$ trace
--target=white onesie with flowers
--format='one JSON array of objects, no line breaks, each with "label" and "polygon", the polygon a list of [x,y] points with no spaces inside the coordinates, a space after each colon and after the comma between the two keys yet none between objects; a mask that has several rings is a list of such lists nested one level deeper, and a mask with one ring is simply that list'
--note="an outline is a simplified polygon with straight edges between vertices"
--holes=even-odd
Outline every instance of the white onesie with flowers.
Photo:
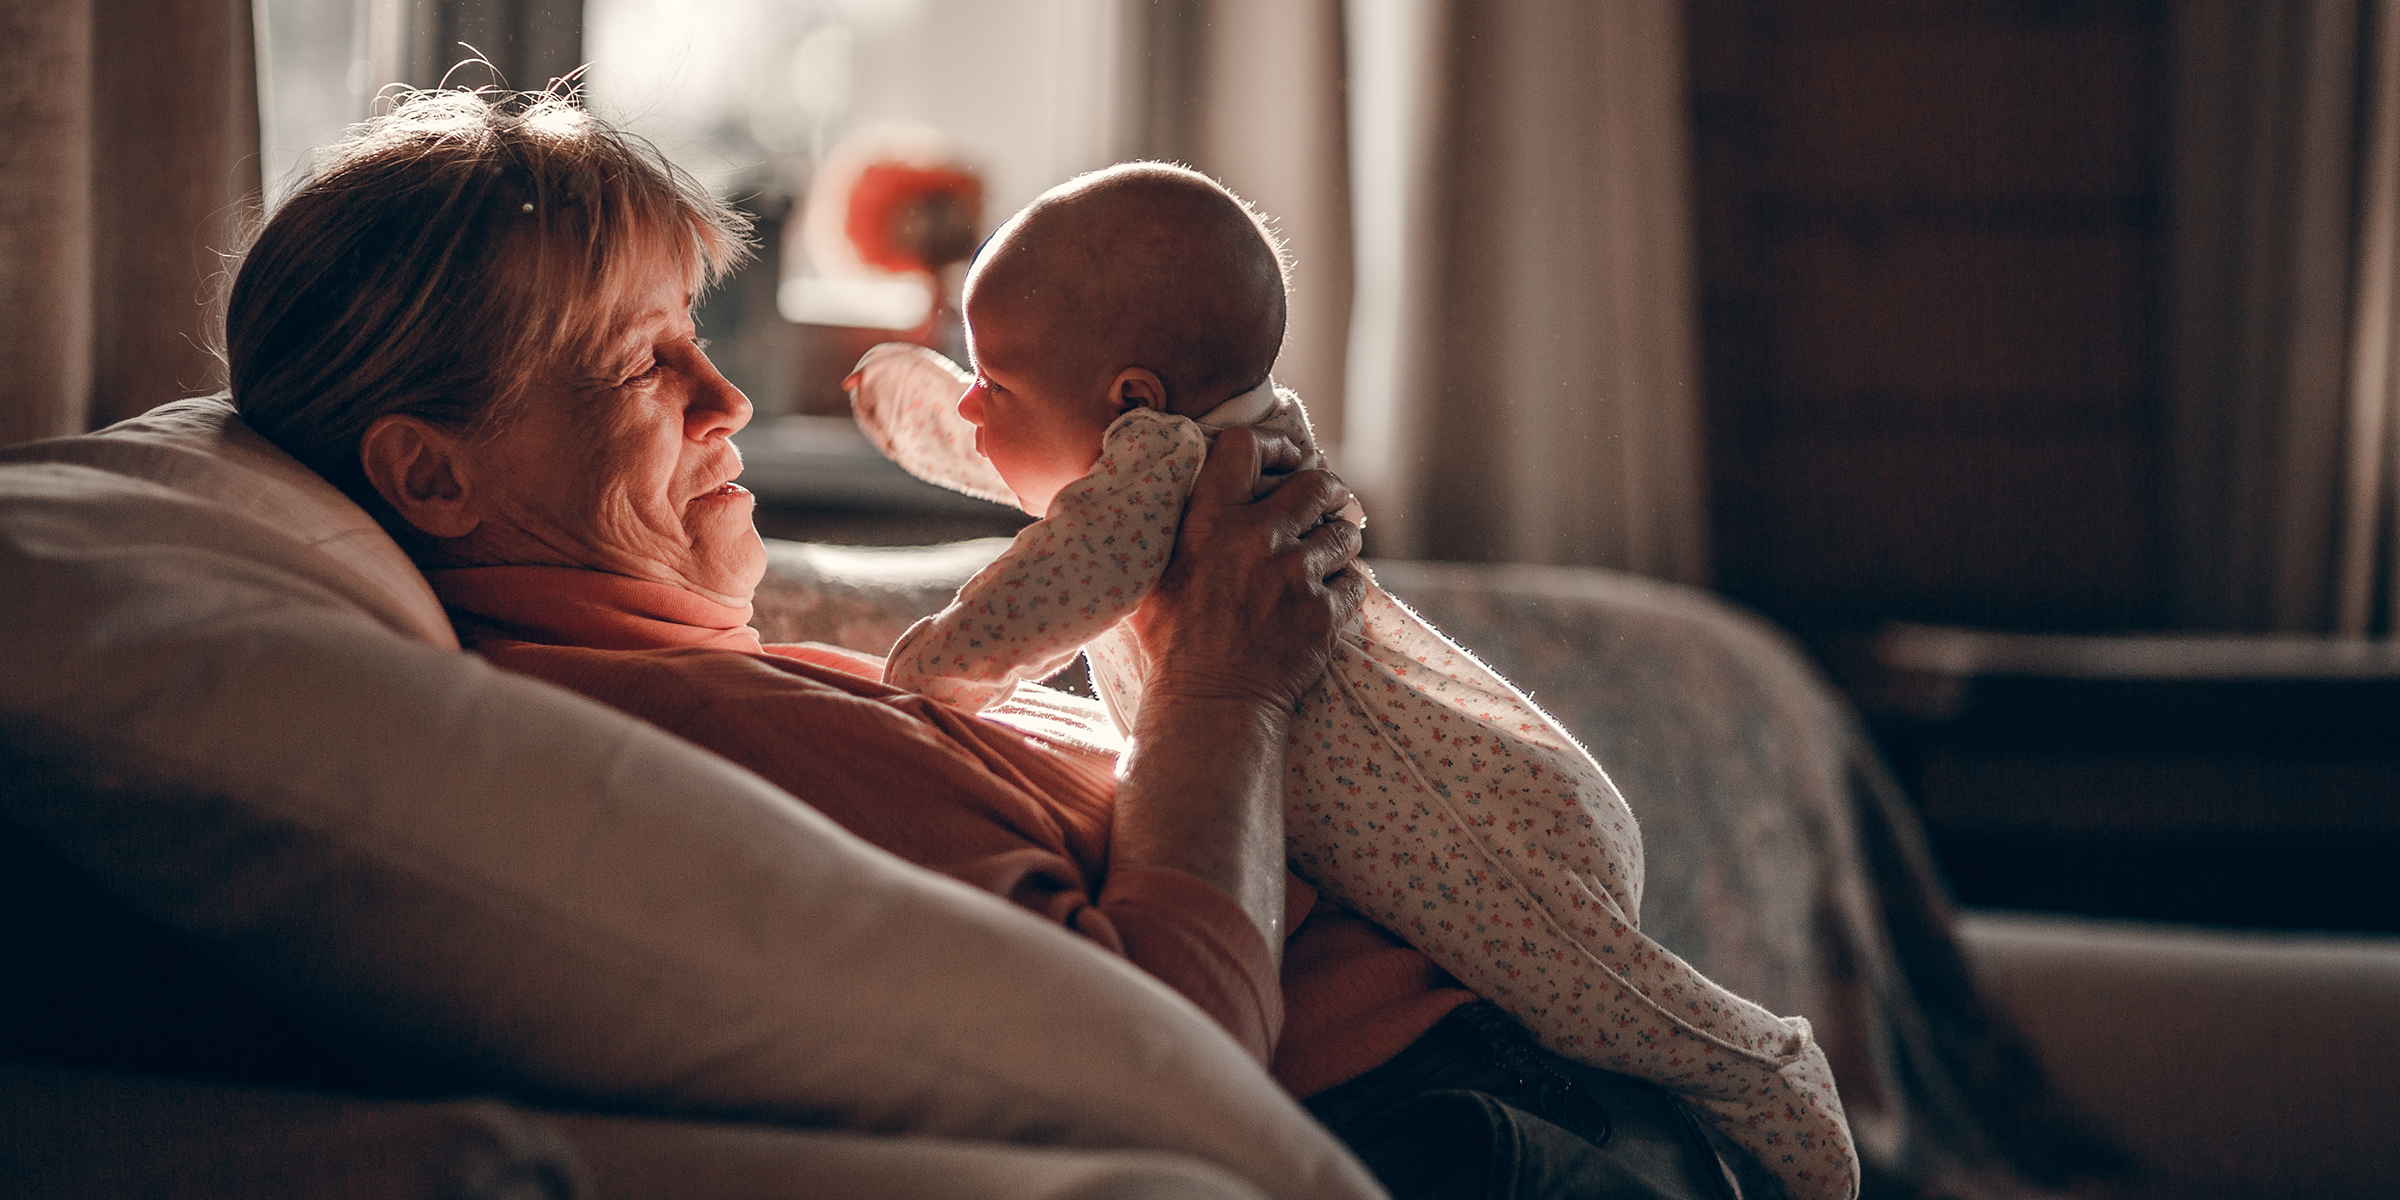
[{"label": "white onesie with flowers", "polygon": [[[1286,783],[1287,854],[1296,873],[1410,943],[1474,992],[1502,1006],[1552,1050],[1582,1063],[1654,1081],[1674,1091],[1780,1177],[1794,1200],[1846,1200],[1857,1191],[1858,1165],[1829,1065],[1804,1018],[1781,1018],[1715,984],[1638,930],[1643,851],[1632,811],[1590,754],[1529,699],[1370,581],[1361,619],[1339,635],[1327,677],[1305,696],[1291,728]],[[1022,681],[1047,677],[1084,652],[1096,691],[1121,729],[1131,731],[1149,667],[1125,622],[1165,570],[1187,499],[1216,429],[1259,424],[1294,439],[1313,462],[1313,440],[1299,399],[1269,382],[1195,420],[1134,408],[1108,427],[1099,460],[939,613],[912,626],[890,652],[885,681],[975,711],[1003,703]],[[860,425],[888,457],[926,481],[1005,503],[1012,492],[974,448],[974,429],[954,408],[971,377],[926,348],[895,343],[877,347],[862,360],[853,402]]]}]

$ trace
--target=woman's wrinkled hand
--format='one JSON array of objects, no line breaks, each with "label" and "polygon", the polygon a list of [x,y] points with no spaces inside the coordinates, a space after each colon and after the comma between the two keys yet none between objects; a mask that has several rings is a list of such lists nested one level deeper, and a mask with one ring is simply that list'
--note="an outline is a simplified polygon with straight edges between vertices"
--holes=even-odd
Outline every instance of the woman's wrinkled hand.
[{"label": "woman's wrinkled hand", "polygon": [[[1336,476],[1322,470],[1295,470],[1303,460],[1295,443],[1257,428],[1232,428],[1219,435],[1197,478],[1168,568],[1129,624],[1152,663],[1144,705],[1155,701],[1250,704],[1276,714],[1290,714],[1329,665],[1335,633],[1359,610],[1365,595],[1364,573],[1354,565],[1362,543],[1359,527],[1340,516],[1352,495]],[[1261,475],[1292,471],[1277,483]]]}]

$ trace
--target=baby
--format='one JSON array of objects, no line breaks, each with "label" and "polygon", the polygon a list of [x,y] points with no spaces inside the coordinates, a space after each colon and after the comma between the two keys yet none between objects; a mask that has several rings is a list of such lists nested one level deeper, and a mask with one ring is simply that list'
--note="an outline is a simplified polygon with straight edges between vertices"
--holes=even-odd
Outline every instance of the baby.
[{"label": "baby", "polygon": [[[1132,729],[1148,668],[1124,623],[1165,570],[1188,494],[1216,429],[1263,425],[1315,452],[1301,402],[1267,378],[1283,336],[1286,286],[1279,253],[1251,211],[1208,178],[1180,168],[1137,163],[1078,178],[1040,197],[997,232],[968,279],[964,308],[975,375],[922,348],[894,343],[871,350],[849,381],[859,422],[879,448],[918,477],[1040,516],[941,613],[911,627],[889,655],[885,681],[980,711],[1085,653],[1097,692],[1121,730]],[[1803,1018],[1782,1019],[1712,983],[1638,930],[1643,852],[1631,810],[1592,757],[1529,699],[1370,582],[1361,621],[1339,638],[1330,671],[1299,708],[1287,752],[1286,825],[1289,862],[1310,883],[1410,942],[1478,994],[1502,1006],[1558,1054],[1670,1087],[1783,1179],[1792,1197],[1847,1197],[1858,1168],[1828,1065]]]}]

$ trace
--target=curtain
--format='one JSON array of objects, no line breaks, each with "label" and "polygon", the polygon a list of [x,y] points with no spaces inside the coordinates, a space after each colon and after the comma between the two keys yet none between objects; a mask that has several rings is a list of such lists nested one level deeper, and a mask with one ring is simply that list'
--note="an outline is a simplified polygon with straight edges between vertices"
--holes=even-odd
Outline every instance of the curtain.
[{"label": "curtain", "polygon": [[0,362],[10,380],[0,402],[0,440],[8,443],[78,432],[145,411],[158,403],[222,386],[209,326],[228,251],[236,247],[259,191],[253,38],[248,0],[10,0],[0,20],[0,80],[12,129],[0,146],[0,287]]},{"label": "curtain", "polygon": [[2175,482],[2171,502],[2176,620],[2195,629],[2360,635],[2392,627],[2395,208],[2400,199],[2400,51],[2390,0],[2298,0],[2286,6],[2197,0],[2174,8],[2175,99],[2167,297],[2167,431]]},{"label": "curtain", "polygon": [[0,140],[0,304],[0,373],[8,381],[0,391],[0,445],[83,431],[88,410],[91,372],[90,178],[90,108],[91,32],[88,0],[9,0],[0,11],[0,110],[10,114],[11,132]]},{"label": "curtain", "polygon": [[[373,79],[430,89],[447,79],[452,86],[500,86],[537,92],[582,65],[583,0],[362,0],[357,11],[366,23],[365,43]],[[477,56],[491,68],[477,67],[454,68]]]},{"label": "curtain", "polygon": [[2370,632],[2380,591],[2381,629],[2386,636],[2400,635],[2400,370],[2395,369],[2395,342],[2400,340],[2400,6],[2379,0],[2371,6],[2369,52],[2364,56],[2371,84],[2364,94],[2364,156],[2355,281],[2356,302],[2344,436],[2345,444],[2335,578],[2335,633],[2356,637]]},{"label": "curtain", "polygon": [[1351,419],[1343,463],[1373,506],[1370,539],[1377,553],[1407,557],[1600,565],[1701,584],[1708,576],[1682,12],[1671,0],[1569,6],[1528,0],[1352,2],[1352,103],[1362,305],[1353,325]]},{"label": "curtain", "polygon": [[1304,395],[1339,469],[1368,502],[1370,550],[1391,557],[1595,564],[1696,583],[1708,576],[1681,8],[1670,0],[1583,5],[1527,0],[1181,0],[1152,7],[1153,152],[1211,172],[1279,218],[1296,262],[1293,320],[1277,375]]},{"label": "curtain", "polygon": [[1293,286],[1284,348],[1274,367],[1275,377],[1307,400],[1317,438],[1331,448],[1343,441],[1346,352],[1351,320],[1353,272],[1342,0],[1169,0],[1149,8],[1150,86],[1146,155],[1186,163],[1217,178],[1271,217],[1290,261]]},{"label": "curtain", "polygon": [[[0,92],[11,126],[0,146],[0,362],[9,382],[0,394],[0,444],[80,432],[143,412],[165,401],[222,387],[211,324],[235,252],[258,214],[260,183],[257,37],[250,0],[0,0]],[[575,66],[580,52],[580,4],[571,0],[369,0],[359,7],[368,23],[376,71],[429,86],[473,43],[512,81],[538,87]]]}]

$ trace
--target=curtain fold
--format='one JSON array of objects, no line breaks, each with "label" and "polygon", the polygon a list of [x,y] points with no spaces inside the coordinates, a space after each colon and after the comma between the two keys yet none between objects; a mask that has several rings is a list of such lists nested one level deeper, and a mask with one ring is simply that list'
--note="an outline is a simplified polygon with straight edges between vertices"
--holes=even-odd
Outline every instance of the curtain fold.
[{"label": "curtain fold", "polygon": [[1286,337],[1274,374],[1306,399],[1320,443],[1336,448],[1343,441],[1346,349],[1351,318],[1353,274],[1347,114],[1344,93],[1346,71],[1342,0],[1168,0],[1150,7],[1153,74],[1148,155],[1185,163],[1218,179],[1269,215],[1285,243],[1293,280]]},{"label": "curtain fold", "polygon": [[1353,330],[1351,421],[1342,464],[1374,507],[1369,537],[1379,555],[1597,565],[1698,584],[1708,573],[1681,5],[1661,0],[1591,5],[1364,0],[1350,5],[1362,297],[1384,286],[1398,294],[1362,302]]},{"label": "curtain fold", "polygon": [[2353,637],[2373,629],[2379,598],[2383,633],[2400,633],[2400,431],[2400,371],[2394,371],[2395,344],[2400,341],[2400,18],[2388,0],[2370,3],[2367,53],[2362,56],[2369,82],[2360,102],[2365,112],[2355,295],[2340,528],[2335,571],[2334,632]]},{"label": "curtain fold", "polygon": [[1371,549],[1388,557],[1593,564],[1698,584],[1708,577],[1681,6],[1669,0],[1570,6],[1533,0],[1170,0],[1147,7],[1151,49],[1150,152],[1213,173],[1277,218],[1295,259],[1292,321],[1277,375],[1303,393],[1337,467],[1369,503]]},{"label": "curtain fold", "polygon": [[2176,620],[2187,629],[2356,635],[2392,631],[2394,334],[2396,287],[2394,209],[2400,202],[2400,58],[2391,0],[2300,0],[2258,7],[2232,0],[2193,0],[2174,9],[2176,100],[2168,266],[2167,429],[2175,482],[2171,508]]},{"label": "curtain fold", "polygon": [[222,384],[209,327],[227,260],[254,214],[259,190],[257,98],[253,28],[248,0],[78,0],[56,4],[11,0],[0,54],[13,127],[0,169],[0,234],[8,253],[4,349],[11,380],[0,415],[0,435],[10,442],[83,431]]},{"label": "curtain fold", "polygon": [[89,0],[8,0],[0,10],[0,111],[8,112],[11,129],[0,145],[0,315],[0,445],[85,431],[91,387],[91,225],[89,212],[91,27]]}]

